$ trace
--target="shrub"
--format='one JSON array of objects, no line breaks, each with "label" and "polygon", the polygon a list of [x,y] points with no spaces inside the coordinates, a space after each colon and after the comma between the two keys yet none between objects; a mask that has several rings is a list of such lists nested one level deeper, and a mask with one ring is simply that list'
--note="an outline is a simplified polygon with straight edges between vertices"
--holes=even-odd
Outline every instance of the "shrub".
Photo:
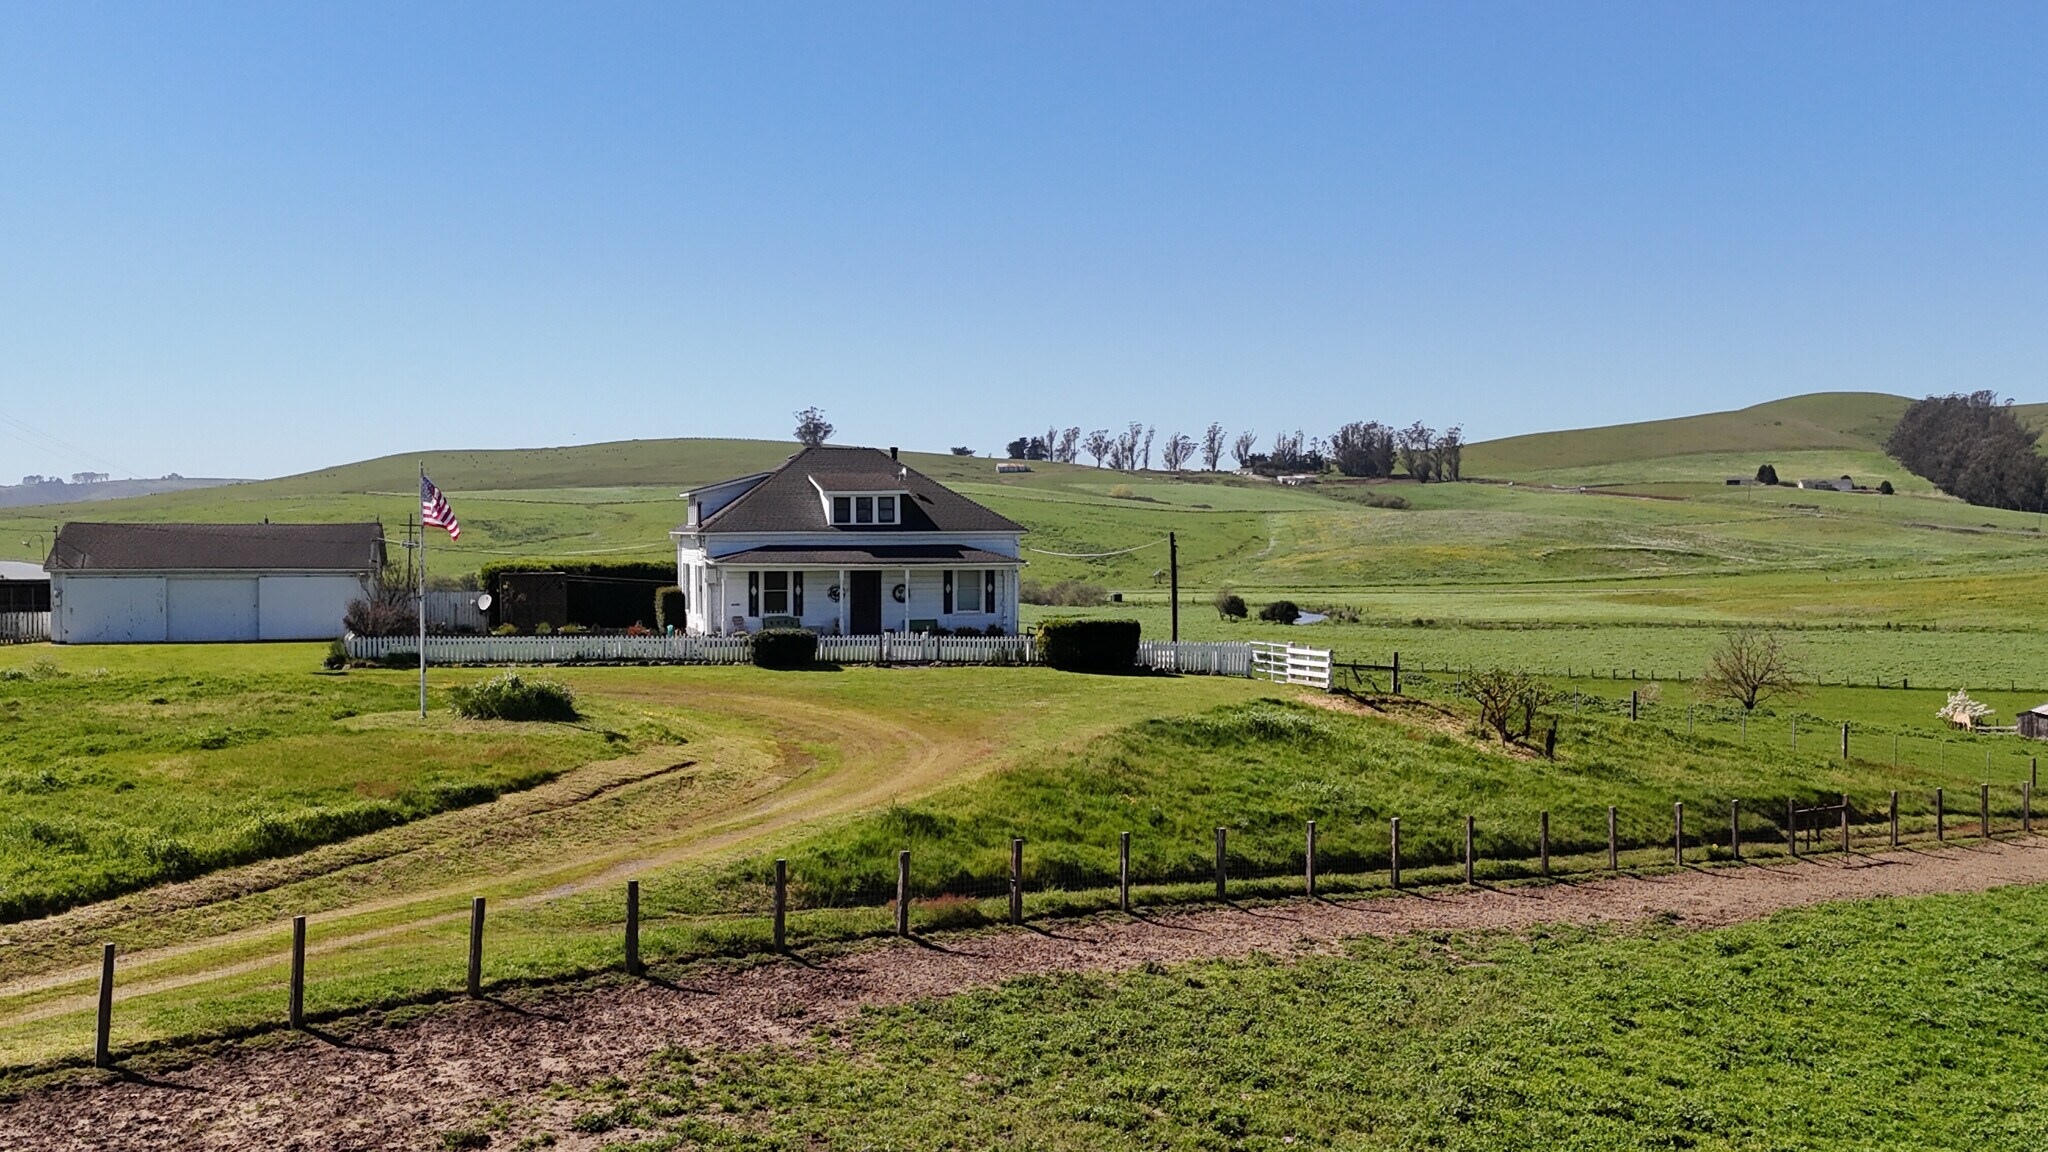
[{"label": "shrub", "polygon": [[1361,616],[1359,609],[1352,605],[1340,603],[1336,604],[1312,605],[1307,610],[1323,615],[1329,622],[1355,624],[1360,622]]},{"label": "shrub", "polygon": [[1131,499],[1136,494],[1130,485],[1120,483],[1111,487],[1107,494],[1110,498],[1125,499]]},{"label": "shrub", "polygon": [[503,636],[516,635],[519,631],[517,625],[508,622],[499,624],[490,630],[493,635]]},{"label": "shrub", "polygon": [[455,711],[464,718],[518,721],[573,721],[579,717],[571,690],[564,685],[547,679],[526,680],[518,672],[507,672],[473,685],[459,685],[450,692]]},{"label": "shrub", "polygon": [[1037,638],[1041,659],[1050,667],[1069,671],[1124,672],[1135,666],[1141,624],[1134,620],[1100,620],[1054,619],[1039,624]]},{"label": "shrub", "polygon": [[1101,586],[1067,578],[1050,585],[1027,579],[1020,584],[1020,598],[1023,603],[1050,606],[1083,607],[1099,606],[1108,602],[1108,592]]},{"label": "shrub", "polygon": [[754,635],[752,643],[752,659],[755,666],[771,669],[796,669],[810,666],[816,661],[817,635],[805,629],[766,629]]},{"label": "shrub", "polygon": [[555,631],[560,635],[582,635],[589,631],[586,626],[576,623],[567,623]]},{"label": "shrub", "polygon": [[416,635],[418,630],[418,615],[410,598],[394,595],[387,588],[372,598],[361,598],[351,601],[345,611],[343,622],[346,631],[363,636]]},{"label": "shrub", "polygon": [[1292,625],[1299,618],[1302,609],[1292,601],[1280,600],[1263,607],[1259,615],[1260,620]]},{"label": "shrub", "polygon": [[1241,620],[1248,616],[1248,608],[1244,599],[1227,587],[1218,590],[1212,599],[1212,603],[1219,614],[1219,618],[1227,620]]},{"label": "shrub", "polygon": [[636,621],[625,629],[625,635],[632,637],[645,637],[653,634],[651,630],[641,623]]},{"label": "shrub", "polygon": [[1888,479],[1881,482],[1878,488],[1879,493],[1885,495],[1890,495],[1894,494],[1895,490],[1893,485]]},{"label": "shrub", "polygon": [[1005,633],[1003,626],[999,623],[992,623],[987,625],[983,632],[985,636],[994,638],[1003,637]]},{"label": "shrub", "polygon": [[553,625],[547,621],[539,621],[534,628],[534,635],[539,636],[543,636],[552,635],[555,630]]},{"label": "shrub", "polygon": [[338,670],[346,667],[349,657],[345,643],[339,639],[331,642],[328,650],[322,662],[323,667],[330,670]]},{"label": "shrub", "polygon": [[1362,501],[1367,507],[1395,510],[1400,510],[1409,508],[1409,502],[1400,495],[1369,492],[1363,497]]},{"label": "shrub", "polygon": [[670,585],[659,589],[654,593],[654,618],[656,631],[665,633],[672,627],[678,631],[686,629],[686,603],[684,595],[679,586]]}]

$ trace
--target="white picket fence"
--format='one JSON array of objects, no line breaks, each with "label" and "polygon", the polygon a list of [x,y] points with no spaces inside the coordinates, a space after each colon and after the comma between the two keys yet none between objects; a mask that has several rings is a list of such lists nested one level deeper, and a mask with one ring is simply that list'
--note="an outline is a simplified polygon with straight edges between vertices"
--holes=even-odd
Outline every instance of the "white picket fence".
[{"label": "white picket fence", "polygon": [[1331,688],[1332,655],[1329,650],[1315,649],[1290,643],[1251,642],[1252,677],[1282,683],[1315,687],[1327,691]]},{"label": "white picket fence", "polygon": [[51,614],[46,612],[14,612],[0,613],[0,643],[13,643],[46,641],[50,638]]},{"label": "white picket fence", "polygon": [[[750,637],[553,635],[549,636],[428,636],[426,653],[429,664],[449,665],[601,663],[744,664],[752,662]],[[1165,672],[1259,678],[1329,690],[1332,653],[1299,645],[1255,642],[1140,641],[1135,665]],[[1029,665],[1039,662],[1035,642],[1031,637],[951,637],[893,635],[819,636],[816,658],[822,663],[856,664]],[[381,659],[393,653],[418,653],[417,637],[350,637],[344,641],[352,659]]]}]

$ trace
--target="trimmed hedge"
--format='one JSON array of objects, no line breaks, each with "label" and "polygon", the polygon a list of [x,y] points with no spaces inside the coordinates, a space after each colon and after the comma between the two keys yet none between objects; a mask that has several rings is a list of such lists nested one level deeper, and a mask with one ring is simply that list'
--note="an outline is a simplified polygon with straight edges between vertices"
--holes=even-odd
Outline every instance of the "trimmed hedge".
[{"label": "trimmed hedge", "polygon": [[1040,623],[1037,634],[1040,658],[1046,665],[1060,670],[1098,672],[1130,672],[1135,665],[1141,625],[1136,620],[1053,619]]},{"label": "trimmed hedge", "polygon": [[664,634],[672,624],[679,631],[687,628],[685,596],[679,586],[671,585],[657,589],[654,595],[654,609],[655,631]]},{"label": "trimmed hedge", "polygon": [[795,669],[809,667],[815,662],[818,637],[807,629],[765,629],[753,635],[751,644],[752,660],[755,666],[771,669]]}]

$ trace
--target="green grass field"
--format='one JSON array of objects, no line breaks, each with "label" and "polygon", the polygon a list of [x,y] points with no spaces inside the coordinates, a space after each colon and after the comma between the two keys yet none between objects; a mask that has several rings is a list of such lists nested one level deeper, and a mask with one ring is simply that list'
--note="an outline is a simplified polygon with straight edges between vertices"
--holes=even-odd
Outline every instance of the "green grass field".
[{"label": "green grass field", "polygon": [[872,1147],[934,1149],[1015,1145],[1046,1149],[1641,1149],[2034,1149],[2047,1109],[2048,1046],[2037,1023],[2048,1003],[2037,974],[2048,958],[2048,893],[2037,889],[1830,906],[1712,931],[1551,929],[1519,937],[1473,936],[1354,943],[1344,956],[1204,963],[1117,976],[1049,976],[867,1014],[792,1049],[663,1052],[635,1081],[612,1080],[567,1096],[584,1102],[574,1128],[603,1134],[611,1149]]}]

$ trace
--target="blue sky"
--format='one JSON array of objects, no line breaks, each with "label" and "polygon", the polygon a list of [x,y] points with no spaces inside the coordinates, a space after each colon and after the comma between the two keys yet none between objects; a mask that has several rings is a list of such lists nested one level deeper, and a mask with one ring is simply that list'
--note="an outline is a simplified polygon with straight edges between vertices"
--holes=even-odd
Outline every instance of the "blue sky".
[{"label": "blue sky", "polygon": [[1473,438],[1710,410],[1827,388],[1923,393],[1983,387],[2048,400],[2048,8],[2038,4],[1371,4],[1333,4],[168,5],[15,4],[0,14],[0,480],[36,471],[270,476],[419,447],[525,446],[668,435],[786,437],[794,408],[821,405],[847,442],[987,449],[1046,425],[1328,429],[1355,417],[1463,425]]}]

